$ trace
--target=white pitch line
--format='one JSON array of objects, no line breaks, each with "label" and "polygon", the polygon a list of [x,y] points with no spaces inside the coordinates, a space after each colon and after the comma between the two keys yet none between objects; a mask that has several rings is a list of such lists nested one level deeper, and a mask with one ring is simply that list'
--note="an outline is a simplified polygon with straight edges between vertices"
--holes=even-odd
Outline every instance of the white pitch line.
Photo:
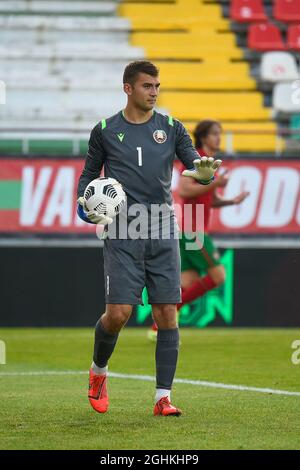
[{"label": "white pitch line", "polygon": [[[300,392],[266,388],[254,387],[250,386],[229,384],[197,380],[183,379],[177,378],[179,379],[174,379],[174,383],[185,384],[220,389],[242,391],[248,391],[268,394],[272,394],[290,396],[300,396]],[[0,377],[6,377],[35,376],[52,376],[83,375],[87,375],[89,371],[83,371],[68,370],[64,371],[39,371],[17,372],[0,372]],[[125,374],[109,372],[109,378],[129,379],[154,382],[157,379],[153,376],[143,375]]]}]

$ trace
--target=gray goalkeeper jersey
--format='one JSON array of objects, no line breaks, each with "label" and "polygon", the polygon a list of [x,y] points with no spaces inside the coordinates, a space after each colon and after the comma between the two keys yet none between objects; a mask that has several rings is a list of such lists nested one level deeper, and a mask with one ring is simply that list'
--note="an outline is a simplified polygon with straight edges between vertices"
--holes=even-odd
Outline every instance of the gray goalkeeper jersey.
[{"label": "gray goalkeeper jersey", "polygon": [[143,204],[149,212],[152,204],[165,205],[169,210],[170,217],[174,214],[171,187],[173,164],[176,155],[188,169],[194,168],[193,160],[200,157],[193,145],[190,137],[181,122],[154,111],[152,116],[146,123],[136,124],[127,121],[121,111],[115,115],[98,123],[92,130],[89,141],[89,145],[84,168],[78,184],[78,196],[82,196],[86,187],[90,181],[98,177],[104,165],[104,176],[114,178],[121,183],[127,195],[127,204],[128,208],[134,204]]}]

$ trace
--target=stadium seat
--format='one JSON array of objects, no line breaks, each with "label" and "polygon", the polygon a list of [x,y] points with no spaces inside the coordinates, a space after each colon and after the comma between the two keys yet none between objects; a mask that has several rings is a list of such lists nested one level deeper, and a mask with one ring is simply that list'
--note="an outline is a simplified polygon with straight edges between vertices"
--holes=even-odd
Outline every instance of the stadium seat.
[{"label": "stadium seat", "polygon": [[275,2],[273,8],[273,14],[274,18],[280,21],[287,22],[291,22],[300,21],[300,1],[298,0],[275,0]]},{"label": "stadium seat", "polygon": [[[163,61],[159,63],[161,80],[163,84],[163,88],[177,90],[183,89],[206,90],[226,90],[230,91],[233,88],[237,90],[251,89],[255,89],[256,85],[255,80],[249,76],[249,68],[247,64],[240,62],[223,61],[222,63],[208,60],[200,63],[190,62],[177,62]],[[220,75],[220,66],[223,72]]]},{"label": "stadium seat", "polygon": [[288,48],[292,50],[299,51],[300,49],[300,25],[290,25],[288,29],[287,38],[287,42]]},{"label": "stadium seat", "polygon": [[291,82],[289,83],[279,83],[275,85],[273,92],[273,106],[275,113],[286,113],[284,114],[299,113],[300,111],[300,89],[297,85],[297,82]]},{"label": "stadium seat", "polygon": [[[224,149],[226,148],[228,134],[232,136],[232,145],[234,149],[243,152],[272,152],[276,148],[280,147],[280,149],[284,149],[284,141],[276,136],[276,127],[273,121],[263,122],[230,122],[222,121],[222,125],[223,131],[221,148]],[[197,123],[188,121],[184,123],[191,134],[192,135]],[[262,138],[258,138],[258,131],[259,133]]]},{"label": "stadium seat", "polygon": [[193,31],[177,33],[178,32],[169,32],[168,34],[160,32],[134,32],[131,36],[131,44],[134,46],[143,46],[145,50],[145,55],[153,60],[170,59],[188,59],[193,60],[198,59],[207,59],[212,57],[216,60],[221,60],[224,56],[224,50],[226,50],[226,57],[233,59],[241,59],[243,55],[240,48],[236,46],[234,35],[214,32],[209,32],[201,31]]},{"label": "stadium seat", "polygon": [[126,18],[98,17],[64,16],[26,15],[0,15],[0,31],[6,29],[15,31],[16,35],[18,34],[20,30],[34,30],[63,31],[67,34],[68,31],[77,31],[81,33],[85,33],[93,31],[97,32],[110,31],[129,31],[132,23]]},{"label": "stadium seat", "polygon": [[[78,31],[69,31],[43,30],[27,30],[29,29],[20,31],[20,35],[22,35],[22,39],[27,45],[31,44],[34,48],[36,44],[57,44],[66,40],[75,43],[78,39]],[[82,40],[82,43],[95,43],[99,42],[108,44],[108,46],[112,46],[114,44],[116,48],[120,43],[129,42],[129,32],[117,31],[91,31],[81,36]],[[0,43],[7,46],[16,44],[19,45],[19,39],[13,30],[3,29],[5,30],[0,30]]]},{"label": "stadium seat", "polygon": [[263,4],[261,0],[232,0],[230,7],[230,18],[235,21],[239,22],[243,22],[264,21],[268,19],[265,13]]},{"label": "stadium seat", "polygon": [[201,116],[209,116],[213,119],[222,121],[227,120],[238,121],[245,120],[266,120],[271,118],[271,110],[263,106],[263,97],[261,93],[257,92],[245,92],[237,93],[232,91],[228,92],[219,92],[211,93],[199,92],[161,91],[158,103],[164,109],[170,110],[171,114],[178,117],[181,120],[197,120]]},{"label": "stadium seat", "polygon": [[281,33],[278,27],[271,23],[261,23],[257,24],[250,24],[248,32],[248,39],[247,44],[249,48],[258,51],[284,50],[286,49],[286,47],[282,40]]},{"label": "stadium seat", "polygon": [[76,14],[80,13],[82,14],[86,13],[95,14],[111,15],[115,13],[117,5],[115,1],[75,1],[65,1],[63,2],[55,0],[33,0],[29,1],[23,0],[11,0],[8,2],[0,2],[0,13],[21,13],[25,14],[29,13],[40,14],[51,14],[56,13],[62,14],[67,13]]},{"label": "stadium seat", "polygon": [[298,131],[299,133],[292,133],[290,137],[291,139],[296,140],[300,140],[300,118],[300,114],[293,114],[291,117],[290,121],[290,125],[289,127],[291,131]]},{"label": "stadium seat", "polygon": [[[28,80],[47,80],[60,79],[63,83],[67,81],[88,80],[86,79],[99,80],[99,85],[105,85],[111,87],[115,85],[117,90],[122,79],[123,71],[128,61],[121,59],[112,61],[104,58],[96,61],[86,55],[86,59],[82,58],[77,60],[62,59],[56,58],[54,61],[45,57],[38,60],[38,61],[30,58],[22,63],[22,77],[23,79],[20,83],[20,72],[19,68],[15,66],[15,61],[9,58],[1,60],[2,71],[1,78],[8,82],[19,81],[19,85]],[[105,75],[102,70],[106,71]]]},{"label": "stadium seat", "polygon": [[294,80],[300,78],[297,68],[296,59],[292,54],[285,52],[270,52],[263,54],[260,67],[260,77],[262,81],[274,82]]},{"label": "stadium seat", "polygon": [[23,89],[12,89],[8,86],[7,90],[10,98],[5,106],[0,106],[0,120],[6,121],[10,119],[23,118],[23,121],[28,119],[45,120],[64,119],[67,121],[71,120],[84,121],[88,119],[92,119],[97,123],[102,117],[106,117],[117,112],[125,106],[126,102],[125,95],[121,89],[115,90],[95,90],[91,89],[78,90],[72,91],[44,89],[35,89],[32,83],[32,88],[25,93]]},{"label": "stadium seat", "polygon": [[81,59],[108,60],[131,60],[143,57],[143,49],[129,46],[128,44],[118,44],[118,46],[105,44],[89,43],[85,44],[81,42],[68,42],[66,43],[39,45],[35,45],[34,49],[30,48],[30,44],[15,46],[8,48],[4,45],[0,45],[0,60],[4,59],[25,60],[33,59],[38,60],[49,59],[53,60],[60,59],[72,59],[77,60]]},{"label": "stadium seat", "polygon": [[118,10],[120,15],[131,19],[133,31],[144,30],[153,30],[153,31],[169,29],[182,29],[207,30],[211,32],[215,30],[230,31],[228,21],[224,19],[220,13],[220,9],[218,5],[206,4],[201,4],[197,2],[193,5],[189,4],[188,9],[186,2],[176,2],[167,4],[166,2],[159,3],[149,2],[120,2]]}]

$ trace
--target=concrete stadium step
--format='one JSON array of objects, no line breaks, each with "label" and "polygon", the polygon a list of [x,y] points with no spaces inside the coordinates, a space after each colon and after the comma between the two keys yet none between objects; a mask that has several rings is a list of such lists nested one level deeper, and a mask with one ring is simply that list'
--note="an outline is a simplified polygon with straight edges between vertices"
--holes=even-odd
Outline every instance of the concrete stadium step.
[{"label": "concrete stadium step", "polygon": [[[260,151],[273,152],[279,148],[284,149],[284,140],[281,138],[276,136],[276,124],[272,121],[260,122],[262,121],[254,122],[229,122],[223,121],[222,124],[223,131],[221,147],[223,149],[227,147],[230,138],[230,144],[235,151],[254,152],[262,152]],[[191,135],[192,135],[198,121],[193,122],[184,122],[185,125]]]},{"label": "concrete stadium step", "polygon": [[[0,121],[0,129],[2,140],[6,139],[18,141],[20,146],[20,140],[25,139],[43,140],[47,139],[51,141],[56,140],[68,140],[72,141],[80,139],[87,141],[91,130],[101,120],[98,115],[96,120],[90,118],[80,121],[76,120],[52,119],[27,120],[25,121],[16,119],[12,120]],[[264,151],[269,152],[285,148],[285,144],[283,139],[275,136],[276,127],[274,123],[270,122],[236,123],[224,122],[223,127],[224,132],[222,138],[221,148],[226,149],[231,153],[230,148],[231,146],[233,151],[258,152]],[[191,135],[197,123],[198,122],[183,122],[189,131]],[[232,135],[230,138],[230,147],[228,147],[228,136],[226,135],[228,131],[232,131]],[[249,131],[249,134],[240,134],[241,130]],[[266,135],[261,134],[266,130]]]},{"label": "concrete stadium step", "polygon": [[142,16],[140,17],[130,17],[132,24],[132,29],[135,31],[141,31],[150,30],[154,31],[181,30],[198,30],[210,32],[220,30],[224,32],[230,31],[230,27],[229,22],[225,20],[206,17],[201,17],[197,16],[191,17],[169,17],[171,16],[153,17]]},{"label": "concrete stadium step", "polygon": [[48,77],[51,81],[56,78],[63,80],[89,79],[94,80],[94,78],[101,79],[101,83],[114,82],[116,81],[121,84],[124,69],[128,61],[122,59],[111,61],[112,60],[102,58],[102,60],[95,61],[93,60],[72,60],[64,59],[55,61],[44,59],[37,60],[31,59],[25,60],[12,59],[0,60],[1,79],[8,82],[18,80],[20,81],[20,75],[22,72],[22,79],[26,81],[29,80],[42,80]]},{"label": "concrete stadium step", "polygon": [[58,31],[78,31],[81,33],[95,31],[128,31],[131,27],[130,19],[117,17],[109,18],[111,17],[78,17],[70,16],[54,17],[42,15],[43,16],[23,15],[7,15],[9,16],[2,15],[0,18],[0,30],[6,29],[17,32],[19,30],[35,30]]},{"label": "concrete stadium step", "polygon": [[0,107],[0,118],[4,120],[17,118],[28,119],[41,119],[45,118],[60,119],[76,119],[81,120],[86,117],[94,117],[94,119],[111,115],[125,107],[126,103],[125,93],[121,90],[101,90],[97,91],[93,90],[82,90],[74,92],[68,91],[42,90],[35,90],[27,91],[16,89],[11,90],[7,89],[7,101],[6,105]]},{"label": "concrete stadium step", "polygon": [[118,59],[129,60],[144,57],[144,51],[142,48],[129,46],[126,42],[108,47],[106,44],[88,43],[87,44],[76,42],[72,43],[58,43],[54,45],[36,45],[33,49],[31,45],[24,44],[7,48],[6,46],[0,45],[0,60],[5,59],[30,59],[28,60],[37,59],[87,59],[94,59],[98,60],[109,59],[113,60]]},{"label": "concrete stadium step", "polygon": [[107,31],[109,30],[85,32],[85,33],[79,35],[79,31],[74,31],[52,30],[50,31],[42,29],[42,30],[37,29],[33,30],[14,30],[2,29],[0,32],[0,44],[7,46],[17,46],[20,44],[31,44],[32,48],[39,44],[51,45],[63,42],[76,42],[80,39],[81,44],[96,43],[103,43],[111,45],[116,45],[123,42],[129,43],[129,32],[125,30]]},{"label": "concrete stadium step", "polygon": [[242,59],[243,53],[241,49],[237,47],[233,36],[226,34],[208,34],[200,32],[194,33],[188,32],[172,32],[167,34],[160,32],[136,32],[131,35],[131,45],[144,47],[146,56],[151,59],[157,60],[162,59],[183,59],[188,60],[214,57],[215,60],[224,58],[233,59]]},{"label": "concrete stadium step", "polygon": [[160,77],[162,85],[161,89],[179,90],[186,89],[228,90],[232,89],[239,90],[248,90],[256,88],[256,81],[249,76],[249,68],[247,64],[243,63],[236,63],[227,61],[215,63],[203,62],[199,63],[187,62],[183,63],[166,61],[162,62],[157,61],[157,64],[160,70]]},{"label": "concrete stadium step", "polygon": [[[120,89],[122,82],[122,71],[118,74],[109,75],[106,73],[93,71],[93,77],[67,74],[61,75],[51,75],[27,71],[22,73],[22,80],[20,80],[18,72],[10,75],[6,74],[0,78],[6,82],[8,88],[13,89],[17,88],[26,90],[31,89],[45,89],[70,90],[91,89],[96,90],[104,87],[107,89]],[[180,89],[185,90],[231,90],[235,88],[237,90],[255,90],[255,83],[250,80],[237,80],[233,77],[225,77],[221,80],[215,80],[209,76],[204,78],[200,76],[193,79],[177,81],[165,79],[161,80],[162,86],[162,90],[176,90]]]},{"label": "concrete stadium step", "polygon": [[[118,109],[102,109],[91,115],[87,115],[83,116],[79,119],[77,115],[69,116],[67,120],[64,115],[52,116],[48,116],[44,115],[39,118],[27,117],[25,121],[22,115],[13,117],[8,115],[5,121],[0,119],[0,124],[1,138],[6,131],[8,136],[20,132],[24,131],[30,132],[45,133],[45,135],[48,131],[51,136],[55,135],[59,138],[64,133],[68,133],[72,134],[77,132],[84,133],[88,136],[94,126],[101,121],[101,119],[109,117],[123,109],[123,104],[119,102],[120,106]],[[166,113],[166,111],[160,108],[156,108],[158,112]],[[0,109],[0,118],[1,116],[1,107]],[[24,138],[27,134],[24,132]]]},{"label": "concrete stadium step", "polygon": [[118,5],[118,1],[57,1],[53,0],[49,1],[43,0],[44,1],[33,0],[29,1],[21,0],[11,0],[7,2],[1,1],[0,4],[0,14],[13,12],[18,13],[52,14],[59,15],[64,13],[81,14],[89,13],[105,15],[109,14],[112,15],[116,13],[116,9]]},{"label": "concrete stadium step", "polygon": [[170,113],[182,120],[189,120],[193,121],[198,120],[203,116],[210,116],[210,118],[220,120],[221,122],[226,120],[235,121],[247,120],[251,121],[270,120],[271,116],[271,109],[263,106],[263,96],[257,92],[213,92],[209,93],[203,92],[184,92],[162,91],[159,97],[159,105],[165,108],[169,109]]},{"label": "concrete stadium step", "polygon": [[[8,118],[4,121],[0,119],[0,125],[1,137],[5,131],[8,136],[24,131],[31,132],[49,132],[50,135],[56,134],[58,136],[66,132],[70,133],[75,132],[82,132],[89,134],[92,128],[103,118],[109,117],[107,115],[98,115],[97,119],[88,117],[84,120],[68,119],[67,121],[62,118],[47,118],[39,119],[29,118],[25,121],[17,117],[13,118]],[[26,137],[27,133],[24,133],[24,137]]]},{"label": "concrete stadium step", "polygon": [[114,74],[109,76],[102,73],[95,74],[91,77],[87,76],[86,77],[68,76],[70,77],[62,76],[54,76],[33,74],[27,75],[22,74],[22,81],[17,73],[14,77],[6,77],[5,81],[6,83],[8,93],[12,90],[18,89],[26,92],[30,90],[42,90],[46,91],[50,90],[63,91],[88,90],[103,90],[103,86],[107,90],[120,90],[122,83],[122,74],[116,75]]}]

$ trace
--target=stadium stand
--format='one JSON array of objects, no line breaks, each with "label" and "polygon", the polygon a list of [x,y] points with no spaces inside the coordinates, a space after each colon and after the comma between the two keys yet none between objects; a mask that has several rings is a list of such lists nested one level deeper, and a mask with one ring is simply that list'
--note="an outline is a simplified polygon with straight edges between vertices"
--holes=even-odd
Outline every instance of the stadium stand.
[{"label": "stadium stand", "polygon": [[124,66],[131,60],[145,57],[156,62],[161,72],[162,90],[159,103],[160,109],[179,118],[192,130],[200,119],[209,117],[221,120],[225,131],[223,147],[230,151],[256,154],[260,152],[279,153],[285,149],[285,142],[276,134],[288,129],[293,111],[282,113],[272,106],[274,84],[299,79],[296,52],[300,46],[300,27],[295,20],[298,2],[250,0],[225,0],[208,2],[204,0],[108,1],[85,1],[59,2],[55,0],[31,1],[0,2],[0,78],[6,85],[8,98],[6,105],[0,107],[0,130],[11,130],[1,136],[3,141],[13,129],[15,137],[25,130],[42,131],[44,137],[49,130],[49,142],[58,130],[61,139],[71,139],[79,135],[85,139],[91,126],[102,118],[113,113],[124,105],[125,98],[120,86]]},{"label": "stadium stand", "polygon": [[26,129],[75,129],[88,131],[99,119],[116,111],[125,104],[125,98],[120,86],[124,66],[128,61],[144,57],[143,49],[129,46],[130,23],[128,19],[116,17],[117,2],[112,1],[108,2],[91,1],[61,2],[44,0],[28,2],[23,1],[9,2],[0,5],[0,58],[1,78],[7,85],[7,104],[0,108],[0,129],[12,129],[16,132]]},{"label": "stadium stand", "polygon": [[[281,151],[283,147],[282,139],[276,137],[276,125],[272,118],[272,109],[265,106],[263,94],[258,90],[255,77],[251,76],[250,65],[244,56],[244,49],[240,46],[220,3],[191,0],[168,3],[121,2],[118,10],[121,16],[131,19],[132,25],[131,45],[138,47],[143,47],[147,58],[156,60],[160,68],[163,86],[159,103],[161,107],[181,119],[191,131],[198,120],[209,117],[221,120],[225,131],[223,148],[232,149],[238,152],[268,152]],[[262,2],[235,2],[236,6],[243,3],[254,8]],[[253,137],[256,130],[265,135]],[[226,2],[228,16],[230,9],[230,2]]]},{"label": "stadium stand", "polygon": [[[260,2],[267,17],[264,21],[252,21],[250,15],[248,20],[244,18],[233,17],[233,8],[234,0],[221,0],[223,16],[231,20],[231,30],[236,33],[237,42],[243,50],[244,58],[250,66],[250,74],[256,81],[258,89],[264,93],[264,103],[273,109],[272,116],[277,125],[278,134],[285,137],[285,151],[287,155],[292,150],[295,156],[299,150],[299,136],[300,128],[297,111],[298,90],[300,86],[299,75],[300,26],[299,15],[300,2],[291,0],[279,0],[274,2],[266,0]],[[274,84],[282,84],[286,85],[273,90]],[[283,99],[288,99],[290,103],[283,103]]]}]

